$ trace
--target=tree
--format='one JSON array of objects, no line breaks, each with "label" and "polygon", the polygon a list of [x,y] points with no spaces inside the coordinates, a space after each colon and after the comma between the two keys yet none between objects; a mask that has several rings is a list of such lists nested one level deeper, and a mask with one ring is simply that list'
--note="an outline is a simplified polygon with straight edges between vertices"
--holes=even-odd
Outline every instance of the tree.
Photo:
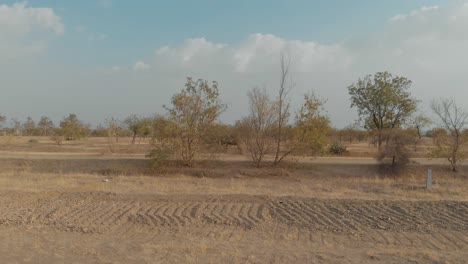
[{"label": "tree", "polygon": [[325,101],[317,97],[314,93],[304,95],[304,103],[296,115],[296,119],[287,142],[288,142],[287,151],[281,156],[280,161],[293,152],[297,150],[302,150],[314,155],[320,152],[327,144],[327,136],[331,129],[329,119],[325,113],[324,107]]},{"label": "tree", "polygon": [[139,117],[136,115],[132,115],[130,116],[124,120],[124,123],[127,127],[132,133],[132,144],[135,144],[136,140],[136,137],[139,136],[140,138],[140,143],[142,137],[146,137],[150,135],[151,135],[152,123],[151,125],[152,121],[150,118]]},{"label": "tree", "polygon": [[[281,65],[280,83],[280,87],[278,92],[277,105],[276,109],[277,113],[276,121],[277,125],[275,133],[275,144],[276,142],[275,156],[273,164],[275,166],[283,160],[285,156],[281,156],[281,150],[282,144],[286,138],[284,134],[285,126],[287,126],[290,114],[290,105],[289,94],[293,87],[292,83],[290,79],[290,58],[285,56],[285,54],[281,54],[280,67]],[[288,150],[286,155],[288,155],[291,151]]]},{"label": "tree", "polygon": [[150,153],[145,156],[151,158],[151,163],[152,167],[156,168],[164,164],[167,160],[169,158],[173,156],[177,147],[177,143],[175,137],[176,135],[175,126],[169,119],[162,115],[157,115],[152,118],[151,127],[151,134],[152,138],[151,143],[153,147]]},{"label": "tree", "polygon": [[429,118],[422,114],[418,114],[411,119],[410,126],[411,129],[414,129],[416,135],[416,139],[414,141],[414,151],[417,151],[417,146],[421,140],[423,135],[422,134],[422,129],[423,129],[431,124],[432,122]]},{"label": "tree", "polygon": [[60,123],[60,127],[61,131],[60,134],[63,135],[66,140],[78,140],[87,136],[89,132],[89,126],[85,124],[81,121],[78,118],[75,114],[69,114],[69,116],[64,118]]},{"label": "tree", "polygon": [[0,114],[0,129],[2,129],[5,124],[6,120],[6,117]]},{"label": "tree", "polygon": [[12,125],[12,129],[13,129],[12,133],[13,135],[20,136],[21,134],[21,123],[18,119],[14,118],[13,117],[11,121]]},{"label": "tree", "polygon": [[30,136],[34,135],[34,133],[36,129],[36,125],[34,121],[31,117],[27,117],[25,122],[22,125],[23,131],[24,131],[23,135],[26,136]]},{"label": "tree", "polygon": [[366,129],[376,131],[378,149],[382,144],[382,131],[386,129],[400,128],[406,122],[416,110],[418,101],[411,97],[409,90],[412,82],[406,78],[397,76],[393,77],[389,72],[378,72],[373,76],[369,75],[360,80],[348,87],[349,93],[351,97],[351,107],[356,107],[361,121],[363,122]]},{"label": "tree", "polygon": [[221,150],[225,152],[228,150],[229,146],[233,146],[237,145],[235,134],[235,129],[232,125],[221,124],[217,123],[210,126],[203,137],[203,143],[209,147],[210,151],[217,151]]},{"label": "tree", "polygon": [[42,136],[49,136],[53,133],[54,125],[53,121],[48,117],[46,116],[42,116],[38,124],[38,127]]},{"label": "tree", "polygon": [[164,106],[168,112],[169,120],[174,124],[175,139],[178,146],[178,152],[184,164],[189,167],[193,166],[196,155],[199,153],[203,135],[212,124],[214,124],[222,112],[226,111],[226,105],[222,104],[219,98],[218,82],[213,81],[211,85],[205,80],[200,79],[195,81],[188,76],[184,89],[172,97],[170,107]]},{"label": "tree", "polygon": [[110,138],[108,139],[115,138],[115,142],[117,143],[119,142],[119,138],[122,134],[123,130],[123,126],[121,121],[113,117],[106,119],[105,121],[107,129],[107,136]]},{"label": "tree", "polygon": [[414,142],[414,138],[409,132],[402,129],[388,129],[383,131],[382,132],[382,137],[386,143],[379,151],[377,159],[384,164],[389,158],[390,162],[390,167],[393,172],[396,172],[400,169],[404,168],[409,162],[410,154],[409,146]]},{"label": "tree", "polygon": [[249,108],[250,112],[248,116],[238,121],[236,125],[237,131],[237,138],[242,148],[248,151],[252,160],[257,167],[260,167],[262,161],[266,154],[274,149],[274,137],[275,135],[274,130],[277,123],[276,105],[269,97],[265,89],[254,88],[253,90],[248,92],[249,104]]},{"label": "tree", "polygon": [[441,99],[435,100],[431,103],[431,108],[440,121],[440,126],[445,129],[446,133],[439,133],[438,137],[436,140],[436,149],[433,153],[434,156],[447,158],[451,165],[452,171],[457,172],[457,167],[459,160],[463,159],[466,153],[460,148],[461,145],[467,142],[467,137],[463,134],[463,129],[468,122],[468,112],[457,105],[454,99]]},{"label": "tree", "polygon": [[427,131],[426,136],[432,139],[434,145],[436,142],[439,138],[448,136],[447,132],[444,128],[436,127]]}]

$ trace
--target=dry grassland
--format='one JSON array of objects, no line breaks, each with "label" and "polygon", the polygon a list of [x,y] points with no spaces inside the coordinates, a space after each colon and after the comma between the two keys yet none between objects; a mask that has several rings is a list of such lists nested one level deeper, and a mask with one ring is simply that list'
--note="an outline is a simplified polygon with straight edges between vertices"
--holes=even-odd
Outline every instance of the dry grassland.
[{"label": "dry grassland", "polygon": [[[78,142],[67,142],[62,146],[56,146],[47,138],[16,138],[0,137],[0,254],[2,263],[466,263],[468,256],[468,167],[462,167],[460,173],[454,174],[439,160],[418,159],[401,175],[384,174],[370,156],[373,148],[363,143],[350,145],[351,157],[314,159],[298,157],[280,168],[255,168],[233,149],[228,153],[209,156],[195,168],[185,168],[172,165],[156,169],[151,168],[144,155],[148,148],[147,141],[131,147],[128,139],[122,139],[118,144],[109,142],[106,138],[93,138]],[[428,168],[434,169],[434,185],[432,190],[425,190],[425,175]]]}]

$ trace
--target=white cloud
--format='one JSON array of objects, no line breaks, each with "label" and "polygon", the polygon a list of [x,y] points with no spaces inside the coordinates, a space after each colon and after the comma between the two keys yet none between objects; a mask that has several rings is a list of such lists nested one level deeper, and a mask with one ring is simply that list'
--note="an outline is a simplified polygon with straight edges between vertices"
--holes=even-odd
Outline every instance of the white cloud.
[{"label": "white cloud", "polygon": [[280,53],[285,52],[294,58],[298,71],[308,71],[316,67],[336,67],[338,64],[340,68],[344,68],[348,67],[352,59],[346,52],[342,46],[338,44],[330,45],[324,45],[319,43],[296,40],[286,40],[270,34],[253,34],[234,51],[234,59],[236,63],[236,69],[241,72],[249,71],[249,68],[262,68],[268,59],[275,67]]},{"label": "white cloud", "polygon": [[424,6],[416,10],[414,10],[408,14],[400,14],[396,15],[390,19],[391,22],[402,21],[403,21],[409,18],[414,17],[424,18],[425,13],[431,12],[434,11],[439,10],[439,6]]},{"label": "white cloud", "polygon": [[[223,99],[229,106],[229,111],[224,115],[226,121],[231,122],[245,114],[247,103],[246,92],[256,86],[265,86],[273,95],[278,88],[280,54],[285,53],[292,58],[292,76],[296,85],[294,102],[298,102],[303,94],[312,89],[317,89],[322,96],[329,97],[344,93],[340,89],[345,88],[347,84],[341,86],[337,84],[338,76],[346,76],[354,60],[352,52],[347,50],[342,44],[333,44],[329,45],[311,41],[289,40],[270,34],[263,34],[257,33],[250,36],[236,44],[229,45],[212,42],[204,38],[188,39],[178,46],[166,46],[156,50],[152,69],[155,76],[159,76],[157,86],[178,89],[183,86],[183,82],[186,76],[215,80],[220,83],[221,95]],[[176,90],[163,91],[168,98]],[[326,84],[334,86],[324,91],[320,89]],[[347,99],[342,99],[347,104]]]},{"label": "white cloud", "polygon": [[281,52],[287,52],[292,58],[292,76],[296,86],[295,93],[298,97],[309,89],[314,89],[320,95],[328,99],[327,108],[336,125],[343,126],[353,122],[355,118],[355,111],[343,111],[349,107],[348,86],[364,75],[387,70],[396,75],[401,75],[413,80],[412,90],[415,96],[422,100],[422,109],[429,112],[427,106],[429,101],[437,97],[458,94],[468,98],[468,82],[465,77],[468,65],[468,8],[464,4],[453,7],[442,7],[437,6],[423,7],[404,15],[400,15],[404,23],[396,23],[396,18],[385,26],[379,33],[341,43],[325,44],[313,41],[289,40],[270,34],[253,34],[237,44],[229,45],[211,42],[205,38],[191,39],[187,40],[179,46],[168,46],[157,49],[153,68],[155,72],[164,73],[162,78],[170,79],[169,83],[177,83],[189,76],[218,80],[224,97],[230,108],[224,117],[231,122],[246,111],[246,91],[255,86],[265,86],[273,95],[278,87],[279,57]]},{"label": "white cloud", "polygon": [[40,53],[47,49],[47,43],[43,35],[49,33],[49,34],[64,35],[64,27],[59,16],[50,8],[37,8],[29,7],[25,1],[24,3],[17,3],[10,6],[5,4],[0,5],[0,58],[6,58],[13,59],[19,56],[35,54]]},{"label": "white cloud", "polygon": [[150,69],[150,65],[147,64],[143,61],[138,61],[133,65],[133,69],[136,71],[144,71]]},{"label": "white cloud", "polygon": [[50,8],[38,8],[28,7],[26,2],[21,3],[16,3],[10,6],[6,5],[7,4],[0,5],[0,31],[3,34],[9,34],[13,36],[23,36],[36,30],[47,31],[51,31],[61,36],[64,32],[64,26],[61,21],[61,18]]},{"label": "white cloud", "polygon": [[[131,113],[146,114],[164,110],[158,107],[167,104],[173,94],[183,88],[186,76],[219,81],[222,100],[228,104],[228,110],[223,116],[223,121],[232,122],[246,114],[248,106],[246,92],[256,86],[265,87],[274,96],[278,88],[280,53],[285,52],[291,56],[292,62],[291,75],[296,85],[293,92],[292,104],[298,107],[302,94],[313,88],[319,96],[328,99],[327,108],[334,125],[344,126],[354,122],[356,115],[355,110],[348,110],[350,105],[347,87],[361,77],[380,71],[388,70],[394,74],[407,77],[413,81],[412,92],[417,98],[422,100],[422,108],[429,113],[427,105],[434,98],[442,96],[455,96],[461,99],[468,98],[468,80],[465,73],[468,68],[468,5],[458,4],[457,6],[441,7],[425,7],[400,15],[401,17],[385,24],[377,33],[337,43],[324,43],[308,40],[293,40],[270,34],[252,34],[232,44],[217,43],[203,37],[188,39],[176,45],[155,48],[154,56],[128,62],[128,65],[103,67],[76,82],[76,72],[71,70],[66,77],[54,78],[57,94],[64,93],[62,104],[56,111],[61,115],[65,105],[68,109],[82,109],[84,102],[88,107],[90,121],[100,121],[119,112],[124,116]],[[31,51],[43,49],[47,43],[39,40],[28,45]],[[114,100],[102,100],[110,94],[121,97]],[[146,70],[149,74],[135,74],[134,70]],[[460,101],[460,105],[468,109],[468,102]],[[72,100],[68,93],[78,96],[79,100]],[[27,76],[39,75],[41,69]],[[92,92],[94,96],[89,98],[87,91]],[[18,78],[12,78],[11,83],[16,83]],[[43,87],[54,87],[47,82]],[[51,75],[55,73],[48,73],[36,78]],[[9,100],[1,105],[8,107]],[[31,86],[37,87],[36,82],[31,82]],[[71,87],[65,93],[63,87]],[[47,30],[56,34],[52,27]],[[14,104],[10,109],[19,109]]]},{"label": "white cloud", "polygon": [[187,39],[182,46],[173,48],[168,46],[163,47],[156,50],[156,55],[159,57],[163,57],[185,65],[187,65],[196,60],[206,56],[211,56],[218,52],[221,52],[226,46],[222,44],[216,44],[208,41],[204,38],[195,38],[193,39]]},{"label": "white cloud", "polygon": [[298,71],[307,71],[315,67],[335,67],[338,63],[340,68],[344,68],[348,67],[352,59],[341,45],[337,44],[331,45],[323,45],[315,42],[311,42],[296,40],[287,40],[271,34],[263,34],[257,33],[249,36],[248,38],[237,45],[229,45],[210,42],[204,38],[188,39],[180,47],[171,47],[167,46],[157,49],[155,53],[158,61],[166,61],[171,65],[178,65],[185,68],[196,67],[202,67],[215,64],[219,66],[222,65],[240,73],[260,71],[277,67],[278,59],[281,53],[285,52],[294,58]]}]

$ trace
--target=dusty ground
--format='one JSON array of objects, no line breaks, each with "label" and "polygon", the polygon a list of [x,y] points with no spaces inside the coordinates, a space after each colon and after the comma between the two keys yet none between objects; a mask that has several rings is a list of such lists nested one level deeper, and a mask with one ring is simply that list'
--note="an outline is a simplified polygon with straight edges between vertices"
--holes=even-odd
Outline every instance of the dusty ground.
[{"label": "dusty ground", "polygon": [[[328,159],[294,162],[280,169],[265,168],[259,169],[253,168],[240,157],[226,155],[192,169],[170,167],[156,170],[148,168],[148,162],[137,155],[138,151],[128,154],[100,153],[104,145],[88,142],[80,152],[80,145],[71,146],[63,153],[57,153],[46,144],[28,147],[27,143],[9,145],[11,149],[0,154],[0,263],[465,263],[468,258],[468,169],[464,166],[459,174],[450,173],[447,168],[430,161],[412,165],[402,176],[384,175],[370,159]],[[429,191],[424,188],[426,170],[430,166],[434,171],[434,188]]]}]

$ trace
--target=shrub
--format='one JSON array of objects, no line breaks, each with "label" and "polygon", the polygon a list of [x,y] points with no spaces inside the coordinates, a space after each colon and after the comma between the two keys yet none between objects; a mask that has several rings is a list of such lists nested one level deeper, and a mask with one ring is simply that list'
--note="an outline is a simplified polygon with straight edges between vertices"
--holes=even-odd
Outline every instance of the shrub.
[{"label": "shrub", "polygon": [[337,141],[329,145],[328,149],[328,153],[334,155],[343,155],[347,153],[347,148],[340,142]]},{"label": "shrub", "polygon": [[165,148],[161,147],[163,148],[158,148],[152,149],[150,153],[146,155],[146,157],[151,159],[151,167],[154,168],[158,168],[164,165],[164,164],[171,156],[172,155],[170,150],[167,148]]},{"label": "shrub", "polygon": [[406,131],[399,129],[394,129],[382,132],[382,138],[385,144],[380,150],[376,158],[380,162],[381,168],[387,168],[394,172],[399,172],[405,169],[410,160],[410,147],[414,140],[414,136]]}]

